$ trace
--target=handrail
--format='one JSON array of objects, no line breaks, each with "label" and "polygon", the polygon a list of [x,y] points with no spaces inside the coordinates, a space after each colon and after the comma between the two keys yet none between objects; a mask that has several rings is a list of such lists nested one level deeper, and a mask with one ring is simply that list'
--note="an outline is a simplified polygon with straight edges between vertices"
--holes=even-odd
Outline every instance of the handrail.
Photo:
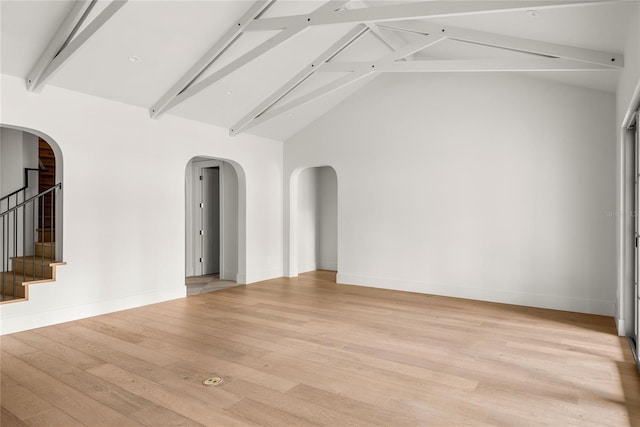
[{"label": "handrail", "polygon": [[21,289],[20,284],[28,281],[45,280],[53,276],[49,266],[53,259],[59,259],[60,254],[56,252],[55,237],[59,232],[54,234],[56,201],[62,190],[62,184],[58,183],[32,197],[19,203],[19,199],[16,195],[16,205],[0,213],[0,301],[22,298],[25,294]]},{"label": "handrail", "polygon": [[24,171],[25,177],[23,183],[24,181],[24,183],[23,187],[5,196],[1,197],[0,198],[0,202],[1,204],[3,200],[8,199],[22,191],[26,190],[29,186],[28,172],[31,171],[40,171],[43,169],[33,168],[25,168]]},{"label": "handrail", "polygon": [[11,208],[4,212],[0,213],[0,217],[8,215],[11,212],[18,209],[23,206],[40,197],[51,192],[57,188],[61,189],[63,184],[59,183],[58,183],[46,190],[34,196]]}]

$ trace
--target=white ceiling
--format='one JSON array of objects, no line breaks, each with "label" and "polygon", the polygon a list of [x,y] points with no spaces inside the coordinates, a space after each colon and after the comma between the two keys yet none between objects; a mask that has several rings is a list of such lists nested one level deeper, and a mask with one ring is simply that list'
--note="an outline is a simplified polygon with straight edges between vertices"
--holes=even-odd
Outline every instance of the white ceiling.
[{"label": "white ceiling", "polygon": [[[150,108],[254,3],[249,1],[184,1],[132,0],[114,14],[53,77],[48,84],[143,107]],[[229,128],[309,64],[355,25],[351,23],[310,27],[171,109],[167,113]],[[519,10],[423,19],[423,21],[583,48],[622,54],[626,40],[628,15],[638,4],[638,0],[629,0],[595,4],[556,8],[539,8],[537,18]],[[1,0],[1,72],[25,79],[73,6],[73,1],[13,1]],[[283,140],[297,132],[369,82],[374,75],[250,128],[246,132]],[[528,54],[451,40],[445,40],[415,55],[410,59],[507,59],[531,56]],[[531,75],[600,90],[614,91],[619,71],[605,70],[570,72],[527,72]],[[333,58],[332,62],[373,61],[392,51],[371,31]],[[244,33],[200,78],[205,78],[279,31]],[[323,5],[324,1],[290,1],[278,0],[260,18],[307,14]],[[344,75],[344,73],[316,73],[279,102],[285,103]],[[381,33],[395,44],[406,44],[418,39],[421,35],[382,29]],[[353,0],[346,8],[357,8],[402,3]],[[92,11],[88,21],[107,5],[109,1],[101,1]],[[128,61],[131,55],[141,58],[138,62]]]}]

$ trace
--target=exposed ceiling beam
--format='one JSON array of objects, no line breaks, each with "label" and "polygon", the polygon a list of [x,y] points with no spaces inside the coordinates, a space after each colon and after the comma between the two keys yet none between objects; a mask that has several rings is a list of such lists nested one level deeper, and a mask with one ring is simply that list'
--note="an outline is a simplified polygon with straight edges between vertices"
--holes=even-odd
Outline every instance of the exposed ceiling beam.
[{"label": "exposed ceiling beam", "polygon": [[[289,102],[284,105],[269,110],[252,121],[249,125],[245,127],[245,130],[256,125],[273,118],[318,99],[346,86],[350,85],[372,74],[374,71],[367,71],[351,73],[342,77]],[[230,132],[230,135],[237,135],[237,133]]]},{"label": "exposed ceiling beam", "polygon": [[449,39],[479,44],[492,47],[511,50],[533,54],[573,60],[601,65],[613,68],[624,68],[624,59],[623,55],[607,52],[598,51],[528,39],[514,37],[498,34],[472,30],[433,23],[410,20],[406,21],[383,23],[379,25],[385,28],[408,31],[425,34],[441,33]]},{"label": "exposed ceiling beam", "polygon": [[[331,93],[341,88],[354,83],[366,77],[375,72],[375,68],[370,67],[349,74],[312,91],[281,106],[271,108],[245,125],[244,129],[247,129],[265,121],[306,104]],[[380,61],[382,63],[393,63],[418,52],[445,39],[445,38],[438,34],[425,36],[419,41],[408,44],[397,50],[384,56]],[[327,62],[322,68],[331,66],[332,62]],[[229,131],[231,135],[236,135],[238,132]]]},{"label": "exposed ceiling beam", "polygon": [[531,58],[499,59],[440,60],[426,60],[399,62],[381,61],[373,63],[369,62],[335,63],[330,63],[320,71],[333,72],[361,72],[371,70],[375,72],[485,72],[492,71],[496,72],[511,71],[574,71],[615,70],[608,66],[564,59],[554,58],[535,57]]},{"label": "exposed ceiling beam", "polygon": [[403,45],[403,41],[397,35],[397,34],[391,31],[385,33],[383,29],[376,25],[371,23],[366,24],[369,29],[376,37],[379,40],[386,46],[393,51]]},{"label": "exposed ceiling beam", "polygon": [[[233,72],[289,39],[301,32],[304,28],[298,27],[284,30],[239,57],[210,75],[192,84],[169,101],[162,111],[167,111],[207,88]],[[156,113],[152,109],[151,114]],[[158,117],[157,113],[156,115],[151,117]]]},{"label": "exposed ceiling beam", "polygon": [[274,0],[257,0],[249,9],[237,22],[234,22],[224,35],[191,67],[151,108],[151,117],[159,116],[165,109],[171,100],[173,99],[188,87],[221,55],[240,37],[247,25],[248,25],[276,1]]},{"label": "exposed ceiling beam", "polygon": [[[391,31],[385,31],[373,23],[364,23],[368,27],[372,34],[374,34],[378,40],[392,51],[396,50],[396,49],[405,44],[405,43],[395,32]],[[348,3],[350,7],[370,7],[368,0],[352,0]]]},{"label": "exposed ceiling beam", "polygon": [[34,67],[27,76],[27,89],[32,92],[41,87],[38,83],[42,75],[51,62],[78,30],[95,4],[96,0],[81,0],[74,3],[70,11],[45,49],[40,56]]},{"label": "exposed ceiling beam", "polygon": [[328,61],[359,38],[368,31],[367,26],[360,24],[353,28],[302,70],[286,83],[273,93],[241,119],[231,127],[230,134],[233,135],[241,131],[248,124],[286,96],[288,94],[301,84],[315,72],[327,64]]},{"label": "exposed ceiling beam", "polygon": [[434,17],[455,16],[504,11],[551,8],[585,5],[618,1],[619,0],[462,0],[458,1],[442,0],[432,0],[412,3],[408,3],[353,9],[343,9],[315,16],[311,15],[299,15],[259,19],[254,21],[247,27],[246,31],[278,30],[298,25],[314,26],[347,23],[359,23],[392,21],[408,19],[417,19]]},{"label": "exposed ceiling beam", "polygon": [[87,25],[85,29],[74,37],[71,35],[72,39],[68,39],[61,51],[49,62],[40,75],[36,83],[31,86],[30,90],[35,91],[40,91],[51,78],[110,18],[125,5],[128,0],[113,0],[100,14]]},{"label": "exposed ceiling beam", "polygon": [[[182,89],[178,94],[172,96],[164,95],[169,100],[160,107],[160,101],[152,107],[150,113],[152,117],[158,117],[160,113],[164,112],[183,102],[187,99],[197,94],[238,69],[270,50],[296,35],[308,27],[306,24],[298,24],[282,29],[282,31],[210,75],[196,82],[191,81],[188,87]],[[321,17],[328,13],[333,13],[350,0],[331,0],[319,8],[310,15],[312,17]],[[253,19],[244,28],[245,32],[247,27],[257,21]],[[208,64],[205,69],[213,64],[214,60]]]}]

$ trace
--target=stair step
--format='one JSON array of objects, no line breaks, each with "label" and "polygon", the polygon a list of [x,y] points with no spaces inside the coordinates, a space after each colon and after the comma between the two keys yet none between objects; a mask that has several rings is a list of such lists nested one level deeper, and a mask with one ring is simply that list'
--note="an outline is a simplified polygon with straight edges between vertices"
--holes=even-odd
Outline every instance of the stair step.
[{"label": "stair step", "polygon": [[53,271],[49,264],[55,262],[54,259],[45,257],[23,256],[25,257],[19,257],[11,258],[12,262],[12,270],[21,276],[25,273],[29,280],[48,279],[52,279]]},{"label": "stair step", "polygon": [[[10,297],[10,299],[21,298],[25,298],[25,289],[22,285],[22,275],[17,273],[15,275],[15,296],[14,293],[14,273],[12,271],[8,272],[0,273],[0,295],[6,297]],[[7,300],[4,297],[3,300]]]},{"label": "stair step", "polygon": [[39,228],[37,229],[38,237],[38,242],[51,242],[55,240],[55,229],[49,228]]},{"label": "stair step", "polygon": [[34,245],[36,257],[42,257],[54,259],[55,257],[55,242],[36,242]]}]

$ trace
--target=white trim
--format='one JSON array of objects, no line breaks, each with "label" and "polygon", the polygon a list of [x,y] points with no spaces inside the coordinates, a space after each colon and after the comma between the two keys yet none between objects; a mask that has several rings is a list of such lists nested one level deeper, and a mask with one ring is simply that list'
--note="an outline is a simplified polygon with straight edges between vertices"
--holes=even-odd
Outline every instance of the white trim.
[{"label": "white trim", "polygon": [[525,292],[520,292],[482,287],[474,287],[454,284],[442,284],[396,279],[375,277],[370,277],[351,274],[338,273],[336,282],[343,284],[404,291],[467,299],[550,309],[609,316],[613,316],[615,308],[615,301],[563,296]]},{"label": "white trim", "polygon": [[[633,263],[634,259],[628,256],[627,247],[632,236],[628,236],[629,221],[633,221],[633,218],[629,219],[625,213],[629,211],[626,201],[628,194],[635,191],[634,185],[629,185],[626,172],[628,160],[627,153],[629,130],[635,114],[640,108],[640,82],[638,82],[627,108],[624,118],[621,124],[618,159],[618,190],[617,194],[618,198],[617,206],[620,213],[617,223],[617,235],[618,239],[617,246],[617,279],[616,300],[617,304],[616,317],[617,331],[619,336],[628,336],[633,330],[633,324],[629,324],[624,319],[633,319],[635,313],[628,313],[627,297],[629,293],[627,288],[630,283],[626,274],[629,268],[634,268],[628,264]],[[631,299],[635,297],[632,290]],[[631,210],[636,208],[631,206]]]},{"label": "white trim", "polygon": [[[156,303],[182,298],[186,296],[186,286],[178,287],[174,287],[136,295],[99,301],[94,303],[66,307],[24,315],[8,316],[3,316],[0,328],[0,335],[8,334],[81,319]],[[30,292],[30,299],[36,299],[37,285],[31,285]],[[26,301],[18,303],[26,309],[33,301]]]}]

